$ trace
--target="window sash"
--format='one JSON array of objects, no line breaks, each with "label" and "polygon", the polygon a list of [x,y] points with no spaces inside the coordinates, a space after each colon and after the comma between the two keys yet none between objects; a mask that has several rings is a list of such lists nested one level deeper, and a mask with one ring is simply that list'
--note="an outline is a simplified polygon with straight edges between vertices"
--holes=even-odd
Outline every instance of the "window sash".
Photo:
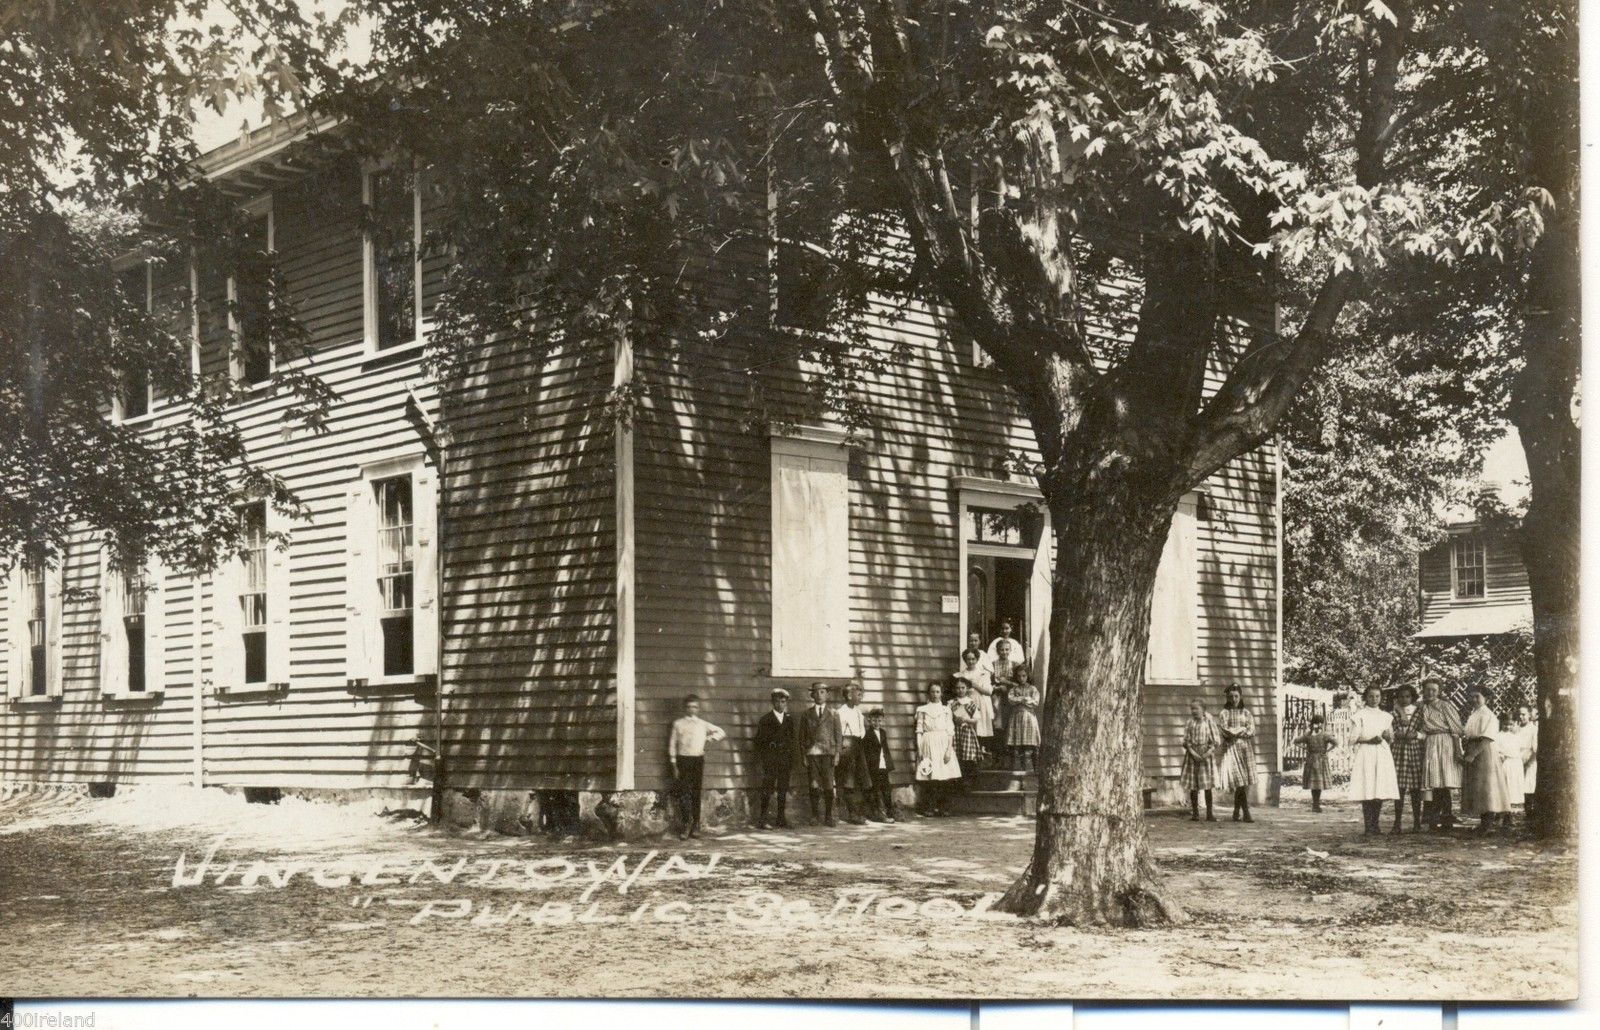
[{"label": "window sash", "polygon": [[1483,541],[1475,537],[1458,537],[1453,543],[1453,560],[1455,595],[1462,598],[1476,598],[1485,596],[1486,590],[1485,549]]},{"label": "window sash", "polygon": [[405,189],[405,178],[391,168],[371,171],[368,176],[368,200],[371,221],[368,236],[372,299],[373,341],[376,350],[386,350],[415,341],[418,333],[418,201],[414,185]]}]

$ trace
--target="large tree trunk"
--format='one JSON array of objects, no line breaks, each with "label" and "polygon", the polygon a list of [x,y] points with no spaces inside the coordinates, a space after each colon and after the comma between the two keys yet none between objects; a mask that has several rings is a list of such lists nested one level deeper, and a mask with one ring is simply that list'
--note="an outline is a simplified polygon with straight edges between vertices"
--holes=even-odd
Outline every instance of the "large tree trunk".
[{"label": "large tree trunk", "polygon": [[1546,839],[1572,839],[1577,832],[1577,702],[1579,634],[1581,435],[1576,412],[1581,356],[1578,309],[1577,226],[1575,204],[1553,222],[1535,250],[1530,270],[1529,299],[1523,330],[1524,368],[1513,383],[1511,411],[1527,460],[1530,488],[1529,506],[1519,537],[1529,580],[1534,621],[1534,653],[1539,715],[1537,796],[1531,820],[1535,834]]},{"label": "large tree trunk", "polygon": [[1149,631],[1151,595],[1174,503],[1142,499],[1135,490],[1101,489],[1096,497],[1057,488],[1050,504],[1058,539],[1050,633],[1049,693],[1043,707],[1036,839],[1030,866],[996,906],[997,910],[1075,925],[1143,925],[1184,920],[1182,910],[1161,894],[1148,850],[1142,806],[1141,745],[1141,682]]}]

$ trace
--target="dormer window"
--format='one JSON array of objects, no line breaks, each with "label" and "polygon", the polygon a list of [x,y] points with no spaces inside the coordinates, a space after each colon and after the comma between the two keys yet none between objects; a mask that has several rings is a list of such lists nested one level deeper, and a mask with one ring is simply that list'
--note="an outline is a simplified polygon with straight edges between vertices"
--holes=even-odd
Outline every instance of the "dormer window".
[{"label": "dormer window", "polygon": [[1481,535],[1475,533],[1456,536],[1452,542],[1452,560],[1454,596],[1459,599],[1479,599],[1485,597],[1485,545]]}]

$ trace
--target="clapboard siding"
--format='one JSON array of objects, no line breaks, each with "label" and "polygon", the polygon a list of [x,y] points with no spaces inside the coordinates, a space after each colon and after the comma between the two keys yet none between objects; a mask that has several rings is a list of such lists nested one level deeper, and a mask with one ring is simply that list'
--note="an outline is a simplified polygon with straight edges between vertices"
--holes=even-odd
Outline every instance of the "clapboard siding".
[{"label": "clapboard siding", "polygon": [[614,437],[600,410],[611,387],[612,363],[608,348],[596,346],[555,347],[530,338],[497,341],[484,348],[446,406],[453,437],[448,466],[447,553],[444,573],[445,769],[451,786],[555,789],[610,788],[616,776],[616,566]]},{"label": "clapboard siding", "polygon": [[[76,538],[66,567],[68,587],[83,587],[83,597],[66,601],[63,700],[56,706],[10,705],[0,712],[0,775],[7,779],[133,782],[193,775],[197,675],[201,684],[205,784],[353,787],[406,787],[414,739],[435,737],[433,693],[400,686],[355,694],[348,685],[345,648],[346,491],[364,463],[422,449],[417,430],[403,412],[409,390],[432,417],[438,408],[416,347],[375,357],[364,350],[358,177],[349,163],[274,196],[276,246],[296,313],[309,336],[315,371],[338,396],[322,434],[283,421],[290,399],[259,388],[230,412],[254,461],[285,479],[306,506],[307,519],[288,525],[289,597],[268,602],[288,605],[290,689],[280,694],[219,694],[209,686],[218,641],[212,639],[211,617],[218,598],[212,576],[166,578],[166,691],[159,700],[103,701],[97,681],[98,556],[85,533]],[[202,373],[227,374],[226,271],[213,261],[199,263]],[[156,435],[188,415],[182,403],[159,405],[144,430]]]},{"label": "clapboard siding", "polygon": [[[788,686],[800,707],[807,682],[770,677],[770,450],[765,427],[753,426],[749,369],[761,368],[773,418],[800,420],[794,370],[774,369],[758,342],[714,348],[688,342],[638,348],[638,369],[649,391],[636,424],[636,486],[638,730],[635,743],[636,784],[643,789],[667,785],[666,733],[686,691],[705,697],[704,716],[729,731],[730,741],[708,752],[708,786],[745,786],[754,780],[749,741],[773,684]],[[1003,460],[1014,451],[1035,452],[1031,433],[995,372],[973,366],[970,343],[958,342],[937,315],[913,305],[873,324],[875,341],[899,355],[892,372],[864,384],[872,421],[850,453],[850,633],[853,663],[865,691],[865,708],[882,707],[903,778],[909,776],[913,713],[924,683],[950,674],[961,640],[959,616],[941,612],[941,596],[961,590],[953,476],[1000,477]],[[1144,769],[1151,782],[1176,778],[1181,730],[1189,697],[1199,696],[1214,710],[1226,682],[1246,686],[1259,717],[1258,771],[1276,769],[1276,485],[1271,448],[1239,458],[1206,483],[1207,505],[1198,526],[1197,645],[1199,686],[1148,686],[1145,692]],[[1107,314],[1090,325],[1126,335],[1128,320]],[[1125,304],[1135,289],[1106,291],[1105,304]],[[1220,362],[1209,374],[1213,389],[1225,370]]]},{"label": "clapboard siding", "polygon": [[1423,552],[1419,561],[1420,627],[1425,632],[1452,611],[1460,609],[1506,609],[1511,615],[1504,621],[1508,625],[1531,619],[1531,593],[1526,570],[1514,537],[1508,533],[1488,532],[1464,525],[1455,529],[1462,533],[1482,533],[1485,546],[1485,592],[1482,598],[1458,598],[1454,596],[1452,565],[1452,546],[1449,539]]}]

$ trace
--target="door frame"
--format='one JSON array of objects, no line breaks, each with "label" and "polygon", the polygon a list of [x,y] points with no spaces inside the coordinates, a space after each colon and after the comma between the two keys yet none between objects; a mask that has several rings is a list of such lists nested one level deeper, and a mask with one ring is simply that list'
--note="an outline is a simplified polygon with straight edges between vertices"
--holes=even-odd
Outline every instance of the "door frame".
[{"label": "door frame", "polygon": [[[1054,538],[1049,509],[1044,505],[1042,492],[1032,484],[970,476],[955,476],[950,480],[955,503],[955,529],[958,547],[958,584],[960,601],[957,629],[957,648],[964,648],[968,614],[968,555],[986,554],[1001,557],[1032,557],[1035,568],[1029,584],[1028,616],[1030,640],[1025,641],[1034,682],[1042,694],[1047,685],[1049,621],[1052,601],[1050,588]],[[1012,510],[1026,505],[1036,505],[1041,517],[1039,541],[1030,556],[1028,548],[1008,545],[969,544],[965,530],[965,513],[971,507]]]}]

